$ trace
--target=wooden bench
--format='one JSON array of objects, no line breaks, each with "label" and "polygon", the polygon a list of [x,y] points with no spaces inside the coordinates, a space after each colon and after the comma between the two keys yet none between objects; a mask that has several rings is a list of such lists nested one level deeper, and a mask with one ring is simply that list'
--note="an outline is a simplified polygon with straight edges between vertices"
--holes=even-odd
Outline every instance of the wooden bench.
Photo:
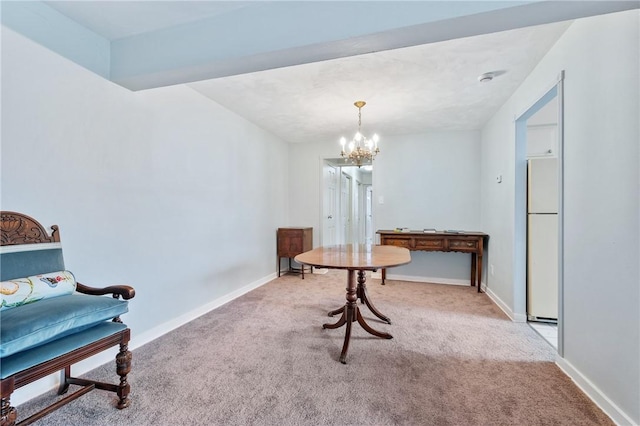
[{"label": "wooden bench", "polygon": [[[22,425],[32,423],[93,389],[99,389],[115,392],[118,397],[117,408],[122,409],[130,405],[127,376],[131,369],[131,352],[127,349],[131,331],[120,319],[120,315],[128,311],[128,300],[134,297],[136,291],[130,286],[120,285],[103,288],[93,288],[76,281],[72,273],[65,269],[58,227],[54,225],[50,236],[41,224],[29,216],[17,212],[1,211],[0,272],[2,284],[2,305],[0,309],[0,375],[1,379],[0,426]],[[57,394],[66,394],[70,385],[80,385],[79,389],[18,423],[18,410],[9,403],[14,390],[59,371],[62,379]],[[71,365],[119,344],[119,351],[116,357],[116,372],[120,379],[118,385],[71,377]]]}]

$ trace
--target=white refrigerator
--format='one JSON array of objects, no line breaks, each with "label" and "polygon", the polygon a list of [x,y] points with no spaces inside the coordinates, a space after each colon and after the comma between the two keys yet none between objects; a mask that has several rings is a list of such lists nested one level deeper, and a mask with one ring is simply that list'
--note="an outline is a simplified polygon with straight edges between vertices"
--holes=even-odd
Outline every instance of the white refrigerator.
[{"label": "white refrigerator", "polygon": [[558,168],[557,158],[535,158],[528,161],[528,185],[527,270],[527,311],[528,319],[534,321],[557,321],[558,297]]}]

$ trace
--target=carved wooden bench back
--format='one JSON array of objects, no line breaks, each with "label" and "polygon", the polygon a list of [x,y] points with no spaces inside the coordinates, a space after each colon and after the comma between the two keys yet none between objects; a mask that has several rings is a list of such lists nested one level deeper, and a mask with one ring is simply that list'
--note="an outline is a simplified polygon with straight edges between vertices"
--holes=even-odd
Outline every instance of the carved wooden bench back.
[{"label": "carved wooden bench back", "polygon": [[0,225],[0,282],[16,278],[31,276],[39,274],[65,270],[64,262],[58,227],[55,225],[51,227],[52,233],[50,237],[45,229],[38,221],[24,214],[8,211],[2,211]]}]

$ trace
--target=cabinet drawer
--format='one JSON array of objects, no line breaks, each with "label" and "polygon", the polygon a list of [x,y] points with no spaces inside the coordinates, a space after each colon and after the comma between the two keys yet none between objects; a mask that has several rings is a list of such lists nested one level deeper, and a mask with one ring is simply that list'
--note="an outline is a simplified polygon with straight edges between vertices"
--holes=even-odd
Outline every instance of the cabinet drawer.
[{"label": "cabinet drawer", "polygon": [[303,234],[303,230],[297,229],[279,229],[278,232],[278,237],[299,237],[301,238]]},{"label": "cabinet drawer", "polygon": [[390,245],[404,248],[411,249],[411,239],[407,238],[385,238],[384,242],[382,243],[385,245]]},{"label": "cabinet drawer", "polygon": [[445,244],[444,243],[444,239],[417,239],[415,243],[415,250],[437,250],[444,249]]},{"label": "cabinet drawer", "polygon": [[450,239],[448,242],[448,249],[452,251],[466,251],[473,252],[477,251],[478,247],[478,240],[459,239]]}]

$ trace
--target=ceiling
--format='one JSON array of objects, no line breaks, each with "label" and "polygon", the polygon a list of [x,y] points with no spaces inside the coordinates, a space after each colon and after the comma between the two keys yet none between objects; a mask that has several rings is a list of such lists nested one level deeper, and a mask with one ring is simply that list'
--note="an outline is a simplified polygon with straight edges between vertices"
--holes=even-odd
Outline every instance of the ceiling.
[{"label": "ceiling", "polygon": [[256,2],[244,1],[114,1],[89,1],[45,1],[45,3],[94,32],[112,41],[132,36],[151,32],[225,14],[251,5]]},{"label": "ceiling", "polygon": [[[338,141],[341,136],[351,137],[357,131],[358,109],[352,104],[359,99],[368,102],[362,110],[362,129],[365,134],[379,133],[382,146],[385,136],[420,133],[432,130],[459,130],[480,129],[516,89],[571,23],[563,22],[368,54],[191,83],[190,87],[291,143],[315,141]],[[477,76],[487,72],[499,74],[490,82],[480,83]]]},{"label": "ceiling", "polygon": [[[240,115],[285,141],[292,143],[317,142],[337,143],[340,136],[351,136],[357,129],[358,110],[352,105],[357,99],[368,102],[362,110],[362,129],[364,134],[379,133],[381,146],[394,135],[423,133],[434,130],[459,130],[480,129],[517,88],[551,47],[571,24],[570,20],[555,22],[549,17],[551,23],[447,40],[305,63],[185,83],[194,90]],[[154,1],[141,2],[79,1],[48,1],[47,5],[109,40],[116,41],[200,22],[206,18],[224,18],[238,12],[280,2]],[[492,71],[496,76],[490,83],[480,83],[477,76]]]}]

